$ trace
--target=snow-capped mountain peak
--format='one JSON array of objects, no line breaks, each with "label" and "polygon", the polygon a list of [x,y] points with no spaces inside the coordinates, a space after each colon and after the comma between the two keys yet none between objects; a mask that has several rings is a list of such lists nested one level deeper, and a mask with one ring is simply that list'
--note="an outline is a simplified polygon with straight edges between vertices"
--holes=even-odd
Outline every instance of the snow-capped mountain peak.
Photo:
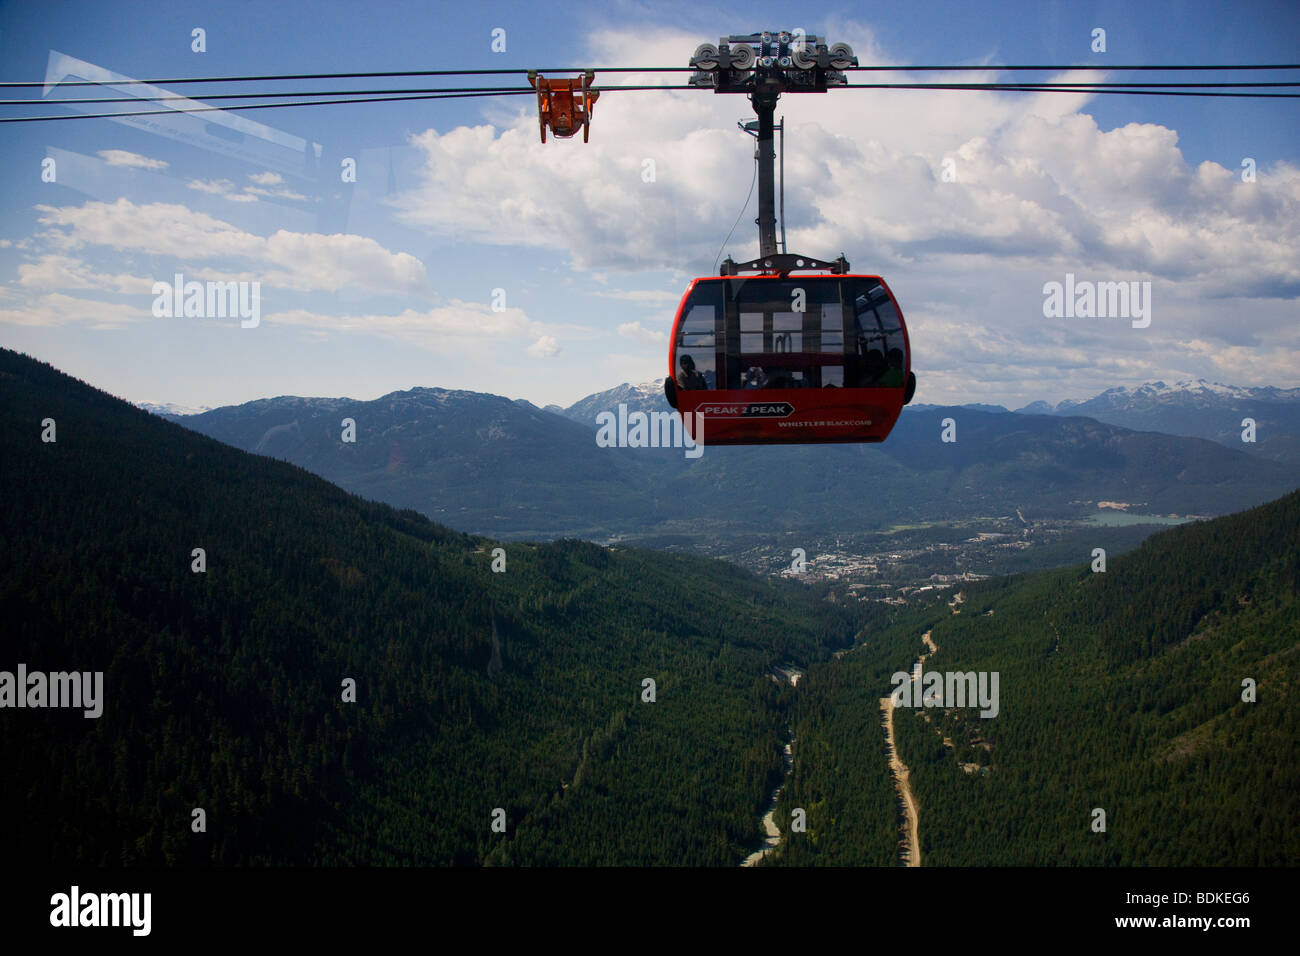
[{"label": "snow-capped mountain peak", "polygon": [[1031,414],[1061,414],[1066,412],[1084,414],[1094,410],[1117,409],[1131,409],[1161,405],[1186,405],[1191,406],[1229,404],[1239,402],[1300,402],[1300,388],[1280,389],[1272,386],[1254,387],[1237,386],[1197,379],[1180,381],[1169,385],[1163,381],[1154,381],[1135,386],[1116,386],[1083,400],[1065,399],[1054,406],[1043,402],[1034,402],[1019,410]]},{"label": "snow-capped mountain peak", "polygon": [[211,410],[209,406],[188,406],[175,403],[138,402],[137,407],[154,414],[162,416],[179,416],[196,415]]}]

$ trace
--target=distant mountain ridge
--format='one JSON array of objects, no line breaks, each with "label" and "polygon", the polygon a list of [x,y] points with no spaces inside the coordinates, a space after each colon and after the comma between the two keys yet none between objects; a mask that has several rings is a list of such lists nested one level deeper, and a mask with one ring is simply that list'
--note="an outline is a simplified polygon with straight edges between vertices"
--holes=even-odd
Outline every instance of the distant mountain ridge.
[{"label": "distant mountain ridge", "polygon": [[636,385],[625,383],[588,396],[562,410],[562,414],[585,425],[594,424],[598,414],[603,411],[616,410],[619,404],[627,404],[629,411],[672,411],[666,400],[662,380]]},{"label": "distant mountain ridge", "polygon": [[199,414],[211,410],[211,406],[190,406],[173,403],[140,402],[136,404],[139,408],[160,416],[173,418]]},{"label": "distant mountain ridge", "polygon": [[1088,399],[1076,400],[1066,399],[1054,405],[1038,400],[1014,411],[1023,413],[1074,413],[1080,408],[1131,408],[1158,402],[1183,404],[1196,403],[1211,405],[1232,401],[1253,401],[1295,403],[1300,404],[1300,388],[1253,387],[1233,386],[1200,379],[1178,382],[1171,386],[1161,381],[1148,382],[1137,386],[1116,386]]},{"label": "distant mountain ridge", "polygon": [[[366,401],[342,398],[277,397],[214,410],[182,420],[184,425],[235,447],[292,462],[361,495],[411,509],[458,528],[494,528],[497,532],[547,537],[563,529],[575,534],[609,523],[615,510],[607,506],[612,490],[623,487],[624,479],[614,460],[597,448],[588,430],[567,418],[525,402],[483,393],[439,388],[413,388]],[[344,418],[355,422],[355,442],[345,441]]]},{"label": "distant mountain ridge", "polygon": [[922,409],[931,410],[943,408],[960,408],[998,414],[1009,414],[1010,410],[1003,405],[980,403],[966,403],[956,406],[946,406],[923,403],[915,403],[907,407],[914,409]]},{"label": "distant mountain ridge", "polygon": [[1161,381],[1153,381],[1138,385],[1118,385],[1090,398],[1070,399],[1051,405],[1047,402],[1033,402],[1014,411],[1038,411],[1046,407],[1055,412],[1063,412],[1081,406],[1098,407],[1102,406],[1129,407],[1146,402],[1179,402],[1194,401],[1213,403],[1226,401],[1251,402],[1300,402],[1300,389],[1279,389],[1271,385],[1257,386],[1227,385],[1198,378],[1169,385]]},{"label": "distant mountain ridge", "polygon": [[[417,511],[457,529],[516,538],[584,537],[589,539],[708,530],[752,532],[763,526],[787,531],[885,528],[904,521],[934,521],[1023,511],[1046,517],[1080,517],[1098,501],[1144,502],[1147,513],[1212,515],[1248,507],[1296,488],[1295,471],[1204,440],[1143,434],[1087,418],[1020,415],[969,407],[907,407],[888,442],[872,445],[707,448],[699,461],[689,461],[679,449],[602,448],[596,444],[596,416],[602,411],[671,411],[659,383],[624,384],[578,401],[561,412],[484,393],[428,388],[391,393],[374,400],[283,397],[227,407],[183,419],[182,424],[237,447],[290,461],[361,495]],[[956,419],[958,442],[940,442],[941,423]],[[356,422],[356,442],[343,441],[343,419]]]},{"label": "distant mountain ridge", "polygon": [[[1132,387],[1118,386],[1085,400],[1066,400],[1053,405],[1039,400],[1016,410],[1020,413],[1065,416],[1084,416],[1126,428],[1207,439],[1266,458],[1300,466],[1300,388],[1240,387],[1201,380],[1168,384],[1158,381]],[[1242,441],[1245,418],[1255,422],[1255,442]]]}]

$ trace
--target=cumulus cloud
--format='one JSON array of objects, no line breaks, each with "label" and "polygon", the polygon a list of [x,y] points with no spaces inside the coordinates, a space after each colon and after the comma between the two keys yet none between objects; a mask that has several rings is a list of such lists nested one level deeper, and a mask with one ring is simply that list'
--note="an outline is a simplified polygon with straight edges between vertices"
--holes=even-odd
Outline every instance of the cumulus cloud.
[{"label": "cumulus cloud", "polygon": [[552,358],[558,355],[561,349],[555,337],[548,335],[542,335],[531,345],[527,349],[527,353],[537,358]]},{"label": "cumulus cloud", "polygon": [[[258,185],[245,185],[240,192],[235,192],[235,184],[227,179],[208,180],[194,179],[187,183],[188,188],[207,193],[222,196],[229,201],[241,203],[258,202],[258,196],[288,199],[298,201],[306,201],[309,197],[281,185],[284,179],[273,171],[257,174],[249,174],[249,180]],[[263,188],[269,186],[277,188]]]},{"label": "cumulus cloud", "polygon": [[234,184],[230,181],[225,179],[209,180],[194,179],[187,182],[187,187],[199,191],[211,194],[224,194],[229,192],[234,188]]},{"label": "cumulus cloud", "polygon": [[613,298],[649,307],[660,307],[668,305],[676,305],[682,297],[681,291],[628,289],[624,290],[612,289],[591,290],[597,296]]},{"label": "cumulus cloud", "polygon": [[532,330],[532,325],[522,309],[508,308],[498,312],[481,303],[451,300],[445,304],[422,310],[407,309],[395,314],[325,315],[305,310],[284,310],[266,316],[266,321],[286,324],[309,325],[328,331],[374,331],[396,334],[414,332],[427,333],[441,339],[456,338],[525,338]]},{"label": "cumulus cloud", "polygon": [[[1242,183],[1239,170],[1183,157],[1176,130],[1146,121],[1103,130],[1087,112],[1089,94],[901,91],[888,90],[784,97],[787,234],[791,251],[829,257],[844,251],[857,271],[885,274],[907,315],[922,402],[1083,397],[1115,384],[1202,377],[1233,382],[1295,383],[1298,349],[1295,300],[1300,290],[1300,169],[1283,161],[1259,168],[1258,183]],[[666,338],[646,309],[672,310],[681,289],[629,289],[629,272],[706,274],[741,206],[753,171],[751,142],[735,129],[735,120],[752,112],[745,97],[668,91],[609,93],[596,106],[591,140],[538,142],[534,102],[524,98],[487,105],[490,123],[422,131],[410,139],[422,162],[420,175],[387,198],[400,222],[456,241],[564,251],[588,294],[620,300],[599,333],[531,321],[522,313],[456,302],[389,315],[330,316],[301,311],[265,317],[326,330],[373,331],[437,351],[507,346],[519,356],[552,357],[565,342],[615,329],[634,355],[602,355],[604,369],[634,380]],[[291,290],[430,294],[422,263],[361,236],[290,233],[256,236],[216,217],[161,203],[138,205],[124,200],[42,211],[38,247],[55,253],[22,265],[15,287],[28,292],[56,288],[113,290],[132,277],[101,275],[74,258],[84,246],[174,257],[208,278],[258,279]],[[1150,329],[1134,330],[1125,322],[1051,322],[1042,316],[1042,286],[1069,273],[1097,281],[1152,280],[1156,309]],[[700,37],[672,31],[595,31],[588,50],[592,61],[658,65],[683,62]],[[190,189],[242,203],[275,198],[302,201],[275,173],[259,172],[242,181],[191,179]],[[888,64],[867,28],[845,21],[830,32],[853,44],[864,64]],[[757,249],[749,213],[725,249],[740,258]],[[937,82],[1007,79],[989,71],[929,77]],[[664,74],[606,76],[604,82],[663,84]],[[1096,70],[1062,74],[1060,80],[1107,79]]]},{"label": "cumulus cloud", "polygon": [[127,294],[150,292],[154,279],[146,277],[138,277],[124,274],[108,275],[95,272],[87,263],[70,256],[46,255],[34,262],[21,264],[18,268],[18,284],[31,289],[97,289]]},{"label": "cumulus cloud", "polygon": [[[980,297],[952,302],[920,302],[908,316],[913,366],[919,380],[917,401],[934,403],[983,401],[1018,406],[1038,399],[1085,398],[1114,386],[1131,386],[1154,380],[1172,381],[1202,378],[1239,384],[1289,384],[1295,382],[1296,357],[1300,352],[1300,328],[1293,303],[1276,300],[1243,301],[1225,313],[1220,302],[1181,303],[1173,298],[1174,282],[1156,282],[1153,286],[1152,325],[1138,330],[1125,318],[1051,319],[1042,316],[1040,295],[1017,302],[1016,289],[1028,289],[1030,283],[1011,270],[1006,284],[995,284]],[[1243,341],[1236,345],[1224,339],[1244,329]]]},{"label": "cumulus cloud", "polygon": [[132,323],[149,320],[151,316],[151,300],[144,300],[139,304],[104,303],[59,293],[50,293],[27,303],[22,308],[0,309],[0,323],[31,327],[52,327],[86,323],[93,329],[117,329]]},{"label": "cumulus cloud", "polygon": [[[1084,93],[945,92],[881,90],[785,98],[787,231],[790,250],[825,257],[844,251],[857,270],[897,277],[920,367],[929,364],[922,387],[951,387],[962,400],[1083,396],[1113,384],[1136,384],[1145,378],[1208,377],[1227,382],[1296,382],[1295,300],[1300,290],[1300,168],[1283,160],[1261,169],[1254,184],[1216,162],[1190,163],[1178,147],[1178,131],[1151,121],[1104,129],[1085,110],[1096,96]],[[401,219],[418,227],[486,243],[566,250],[574,268],[705,274],[743,200],[753,169],[748,141],[734,130],[735,118],[750,111],[743,98],[668,91],[608,94],[596,106],[590,143],[537,144],[533,106],[496,109],[492,125],[423,131],[411,140],[424,157],[420,181],[393,199]],[[1041,286],[1070,272],[1095,281],[1152,281],[1158,309],[1151,328],[1138,335],[1112,328],[1043,329]],[[680,33],[605,32],[592,35],[592,60],[633,63],[678,63],[699,38]],[[846,22],[834,31],[854,46],[864,64],[888,65],[867,29]],[[738,231],[726,250],[745,257],[757,247],[752,229]],[[1008,78],[992,71],[928,77],[935,81],[990,81]],[[1079,69],[1054,78],[1067,82],[1107,80],[1103,71]],[[620,76],[619,83],[661,83],[662,74]],[[654,159],[655,178],[647,184],[641,175],[645,159]],[[601,288],[594,293],[633,299],[634,293]],[[905,80],[882,72],[881,82]]]},{"label": "cumulus cloud", "polygon": [[667,333],[645,328],[638,321],[634,321],[620,324],[617,330],[619,335],[626,337],[645,345],[655,346],[667,343]]},{"label": "cumulus cloud", "polygon": [[409,343],[431,352],[465,358],[498,358],[504,350],[525,352],[538,359],[557,356],[561,349],[555,336],[548,333],[544,324],[531,320],[523,310],[511,307],[497,312],[484,303],[450,300],[428,309],[408,309],[392,314],[371,313],[348,315],[323,314],[303,309],[282,310],[265,315],[262,323],[302,326],[322,334],[359,332],[379,335]]},{"label": "cumulus cloud", "polygon": [[99,150],[96,154],[103,159],[109,166],[116,166],[157,170],[167,168],[169,164],[165,161],[154,159],[132,152],[117,149]]},{"label": "cumulus cloud", "polygon": [[429,294],[427,279],[423,263],[411,254],[390,252],[371,238],[350,234],[298,233],[280,230],[267,237],[253,235],[229,223],[181,205],[161,203],[137,205],[124,198],[112,203],[92,202],[66,207],[37,206],[42,224],[50,228],[42,237],[64,253],[87,245],[176,257],[198,265],[227,258],[249,260],[265,268],[264,280],[295,291],[335,291],[347,287],[392,294]]},{"label": "cumulus cloud", "polygon": [[[1234,171],[1210,162],[1194,168],[1180,153],[1175,129],[1136,122],[1105,132],[1081,109],[1091,100],[1087,94],[885,90],[787,97],[786,200],[790,248],[811,254],[869,256],[885,265],[975,252],[1001,259],[1052,258],[1096,268],[1119,268],[1172,279],[1230,276],[1238,286],[1300,294],[1300,261],[1292,254],[1300,237],[1300,169],[1279,163],[1262,175],[1269,186],[1242,183]],[[575,266],[635,270],[707,266],[743,198],[753,168],[747,143],[734,129],[736,112],[749,112],[744,98],[671,91],[608,94],[595,107],[591,143],[538,144],[533,106],[499,114],[502,125],[424,131],[411,139],[424,158],[420,184],[393,198],[401,219],[413,225],[486,243],[566,247]],[[604,32],[593,35],[593,58],[622,62],[678,62],[699,38],[676,33]],[[873,37],[849,24],[846,35],[861,53],[873,50]],[[1055,78],[1065,81],[1105,78],[1100,71],[1072,71]],[[620,76],[626,84],[664,82],[661,74]],[[932,79],[1005,80],[991,71]],[[655,161],[654,182],[642,181],[645,159]],[[752,233],[733,242],[742,251],[754,246]],[[944,181],[945,160],[956,181]]]},{"label": "cumulus cloud", "polygon": [[241,199],[254,200],[256,196],[264,196],[289,199],[299,201],[304,201],[308,198],[305,195],[286,188],[266,189],[254,186],[246,186],[243,193],[238,196],[229,196],[230,199]]},{"label": "cumulus cloud", "polygon": [[[305,201],[308,197],[283,186],[283,177],[276,173],[268,171],[261,173],[250,174],[248,178],[256,185],[244,187],[244,194],[250,196],[263,196],[289,199],[297,201]],[[262,188],[264,187],[279,187],[277,188]]]}]

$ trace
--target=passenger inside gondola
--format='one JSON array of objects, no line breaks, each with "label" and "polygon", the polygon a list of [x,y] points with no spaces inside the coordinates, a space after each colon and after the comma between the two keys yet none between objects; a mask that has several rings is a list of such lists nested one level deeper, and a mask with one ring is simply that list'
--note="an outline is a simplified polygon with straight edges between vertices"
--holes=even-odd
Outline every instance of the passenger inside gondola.
[{"label": "passenger inside gondola", "polygon": [[867,387],[878,385],[880,380],[886,369],[885,355],[879,348],[873,348],[867,351],[864,366],[864,373],[862,385]]},{"label": "passenger inside gondola", "polygon": [[883,387],[903,387],[905,383],[905,374],[903,369],[904,359],[904,354],[901,348],[890,348],[887,359],[887,368],[881,376],[877,384]]},{"label": "passenger inside gondola", "polygon": [[704,375],[699,372],[696,368],[694,359],[689,355],[683,355],[680,360],[681,370],[677,377],[677,384],[680,389],[707,389],[709,385]]},{"label": "passenger inside gondola", "polygon": [[797,388],[800,384],[791,370],[782,367],[766,368],[766,388]]},{"label": "passenger inside gondola", "polygon": [[846,387],[875,387],[886,370],[885,354],[878,348],[866,348],[865,336],[859,336],[858,345],[858,355],[850,356],[846,363]]}]

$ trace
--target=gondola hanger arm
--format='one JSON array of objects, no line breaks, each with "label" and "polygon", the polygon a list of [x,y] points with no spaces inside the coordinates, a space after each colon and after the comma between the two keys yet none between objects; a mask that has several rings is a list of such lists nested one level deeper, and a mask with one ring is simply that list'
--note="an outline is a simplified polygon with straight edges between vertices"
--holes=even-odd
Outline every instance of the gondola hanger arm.
[{"label": "gondola hanger arm", "polygon": [[594,105],[601,93],[591,89],[595,75],[594,71],[588,69],[576,78],[547,78],[535,70],[528,70],[528,82],[537,90],[539,123],[541,141],[545,144],[548,128],[556,138],[567,138],[575,135],[581,128],[584,142],[588,142],[591,117]]}]

